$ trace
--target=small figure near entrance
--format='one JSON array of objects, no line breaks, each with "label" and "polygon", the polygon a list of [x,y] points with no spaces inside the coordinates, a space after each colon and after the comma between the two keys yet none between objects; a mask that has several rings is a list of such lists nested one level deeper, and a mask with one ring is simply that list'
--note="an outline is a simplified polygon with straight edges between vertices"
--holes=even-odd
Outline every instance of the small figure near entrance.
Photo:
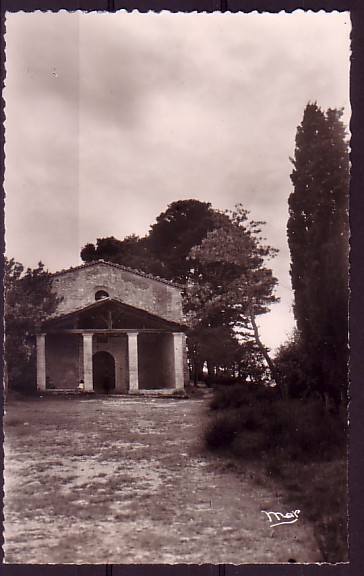
[{"label": "small figure near entrance", "polygon": [[84,381],[85,380],[81,379],[78,385],[78,390],[80,391],[84,391]]}]

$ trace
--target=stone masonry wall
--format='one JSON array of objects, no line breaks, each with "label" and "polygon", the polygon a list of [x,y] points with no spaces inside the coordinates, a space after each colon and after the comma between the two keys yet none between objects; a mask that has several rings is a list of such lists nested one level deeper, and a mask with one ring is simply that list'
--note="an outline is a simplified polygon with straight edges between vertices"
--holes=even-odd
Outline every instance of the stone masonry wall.
[{"label": "stone masonry wall", "polygon": [[53,389],[76,389],[82,375],[79,354],[79,346],[82,341],[81,335],[73,334],[52,334],[46,336],[46,373],[47,387]]},{"label": "stone masonry wall", "polygon": [[95,302],[95,293],[99,290],[105,290],[110,296],[118,299],[126,304],[151,313],[165,319],[179,323],[183,322],[181,290],[177,287],[104,263],[95,263],[95,264],[69,270],[53,275],[53,288],[63,299],[54,315],[57,316],[78,310]]}]

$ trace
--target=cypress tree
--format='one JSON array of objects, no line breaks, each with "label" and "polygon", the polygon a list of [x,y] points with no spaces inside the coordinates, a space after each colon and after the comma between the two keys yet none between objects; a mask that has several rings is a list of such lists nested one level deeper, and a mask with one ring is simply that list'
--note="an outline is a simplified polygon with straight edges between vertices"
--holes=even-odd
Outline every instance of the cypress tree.
[{"label": "cypress tree", "polygon": [[338,402],[344,399],[347,381],[348,341],[348,255],[349,233],[348,205],[349,197],[349,155],[344,124],[341,120],[342,110],[328,109],[325,113],[314,103],[309,103],[305,109],[302,124],[297,128],[295,153],[291,178],[294,188],[289,198],[288,240],[291,256],[291,278],[294,295],[294,312],[298,330],[305,355],[305,367],[308,391],[315,391]]}]

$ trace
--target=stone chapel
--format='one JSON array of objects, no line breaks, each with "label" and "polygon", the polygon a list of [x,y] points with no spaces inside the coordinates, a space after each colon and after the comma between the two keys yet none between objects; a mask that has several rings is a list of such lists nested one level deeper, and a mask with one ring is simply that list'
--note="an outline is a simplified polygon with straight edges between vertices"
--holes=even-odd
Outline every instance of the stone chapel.
[{"label": "stone chapel", "polygon": [[183,319],[181,286],[119,265],[100,260],[55,273],[52,277],[53,289],[61,300],[55,313],[43,323],[41,332],[36,335],[37,349],[37,387],[39,391],[70,391],[82,390],[86,392],[136,394],[150,391],[163,394],[182,389],[188,380],[185,326]]}]

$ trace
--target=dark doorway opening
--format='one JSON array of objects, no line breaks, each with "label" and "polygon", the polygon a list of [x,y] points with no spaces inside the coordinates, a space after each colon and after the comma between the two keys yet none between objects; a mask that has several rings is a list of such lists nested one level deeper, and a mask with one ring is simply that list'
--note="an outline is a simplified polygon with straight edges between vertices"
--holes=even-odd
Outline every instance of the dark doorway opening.
[{"label": "dark doorway opening", "polygon": [[103,351],[93,354],[93,383],[94,391],[98,393],[106,394],[115,390],[115,362],[113,356],[109,352]]}]

